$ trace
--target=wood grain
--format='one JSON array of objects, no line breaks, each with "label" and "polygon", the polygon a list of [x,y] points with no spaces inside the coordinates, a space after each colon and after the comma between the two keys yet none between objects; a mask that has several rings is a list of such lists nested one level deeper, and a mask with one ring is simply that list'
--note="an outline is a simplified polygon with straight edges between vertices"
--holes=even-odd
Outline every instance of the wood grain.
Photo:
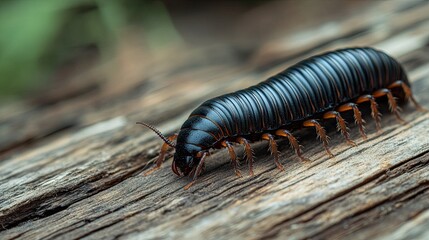
[{"label": "wood grain", "polygon": [[0,239],[111,239],[115,238],[138,239],[202,239],[345,239],[428,239],[429,229],[429,113],[417,112],[412,105],[403,105],[402,115],[408,124],[400,124],[384,107],[382,121],[383,133],[376,133],[374,122],[366,115],[368,140],[361,139],[356,127],[351,123],[351,136],[359,145],[355,147],[348,146],[339,134],[332,131],[328,133],[335,158],[327,158],[322,146],[311,131],[299,132],[300,142],[312,163],[302,163],[284,141],[279,141],[282,162],[286,171],[278,172],[265,143],[255,143],[255,176],[249,178],[245,164],[241,167],[244,177],[238,178],[234,175],[225,149],[210,156],[208,168],[195,185],[186,192],[183,188],[190,179],[176,177],[170,170],[171,157],[158,172],[147,176],[143,175],[157,155],[161,142],[153,133],[133,124],[141,120],[152,123],[168,134],[177,131],[192,109],[206,99],[255,84],[270,75],[310,55],[346,46],[369,45],[382,49],[397,58],[408,71],[416,98],[424,107],[429,108],[429,7],[428,1],[371,2],[371,11],[359,12],[341,21],[328,24],[322,28],[306,29],[292,36],[272,40],[257,48],[246,61],[240,61],[238,55],[228,62],[216,61],[209,64],[199,64],[201,54],[209,54],[214,49],[197,51],[160,71],[148,68],[145,76],[133,81],[123,82],[120,88],[112,90],[112,83],[105,72],[111,64],[79,77],[92,83],[73,88],[74,93],[63,99],[58,99],[59,94],[47,95],[43,105],[27,102],[17,102],[0,108]]}]

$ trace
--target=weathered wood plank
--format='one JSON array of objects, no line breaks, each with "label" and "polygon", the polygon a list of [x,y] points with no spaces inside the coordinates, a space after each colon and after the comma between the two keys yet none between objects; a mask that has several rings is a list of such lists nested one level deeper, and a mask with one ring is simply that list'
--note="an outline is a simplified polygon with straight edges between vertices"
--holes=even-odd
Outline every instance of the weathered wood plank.
[{"label": "weathered wood plank", "polygon": [[[303,131],[300,135],[305,154],[313,160],[308,164],[301,163],[283,141],[279,141],[286,172],[278,172],[263,143],[256,143],[255,177],[236,178],[228,163],[228,154],[224,151],[218,151],[210,157],[209,169],[189,191],[182,190],[190,179],[176,177],[170,170],[171,159],[155,174],[143,176],[146,164],[156,157],[160,142],[151,132],[141,129],[133,124],[137,119],[152,122],[168,133],[176,131],[192,109],[205,99],[251,85],[306,56],[328,50],[351,45],[373,45],[390,53],[403,62],[410,75],[416,97],[425,107],[429,107],[429,3],[397,1],[390,5],[385,2],[374,3],[374,11],[359,14],[337,24],[329,34],[317,35],[324,30],[312,29],[315,41],[303,42],[282,39],[289,46],[288,53],[277,47],[282,54],[271,55],[267,47],[262,47],[253,54],[261,61],[237,62],[180,69],[180,64],[170,67],[167,74],[133,82],[114,92],[100,82],[100,92],[94,97],[86,95],[32,110],[31,106],[24,106],[9,117],[2,117],[0,148],[4,154],[0,163],[0,239],[22,238],[27,239],[82,238],[100,239],[123,238],[150,239],[175,238],[266,238],[318,238],[396,239],[423,238],[428,235],[429,155],[429,113],[418,112],[411,106],[405,105],[402,115],[408,124],[401,124],[385,111],[382,119],[383,133],[377,134],[372,120],[367,118],[368,140],[362,141],[356,128],[352,126],[352,138],[357,140],[358,146],[353,148],[345,144],[341,136],[331,131],[331,143],[335,158],[329,159],[311,132]],[[378,17],[377,11],[387,7],[390,13]],[[33,138],[31,146],[22,144]]]}]

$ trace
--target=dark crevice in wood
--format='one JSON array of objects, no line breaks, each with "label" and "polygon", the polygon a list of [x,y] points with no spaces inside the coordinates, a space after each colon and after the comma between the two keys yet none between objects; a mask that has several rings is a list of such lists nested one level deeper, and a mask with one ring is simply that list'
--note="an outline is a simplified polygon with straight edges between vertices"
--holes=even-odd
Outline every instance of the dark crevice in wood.
[{"label": "dark crevice in wood", "polygon": [[399,202],[406,202],[412,200],[417,196],[418,196],[429,189],[429,181],[423,181],[417,187],[408,190],[402,194],[397,197],[401,199],[398,199]]},{"label": "dark crevice in wood", "polygon": [[16,239],[20,239],[21,236],[30,231],[31,230],[26,230],[24,231],[23,231],[9,239],[10,240]]},{"label": "dark crevice in wood", "polygon": [[[423,153],[418,155],[414,158],[398,165],[388,169],[385,174],[379,179],[378,179],[377,183],[386,182],[386,181],[400,176],[405,173],[408,173],[417,171],[421,168],[426,166],[429,162],[429,155],[425,160],[426,152]],[[417,161],[413,161],[414,159],[418,159],[419,158],[424,158],[421,160]]]}]

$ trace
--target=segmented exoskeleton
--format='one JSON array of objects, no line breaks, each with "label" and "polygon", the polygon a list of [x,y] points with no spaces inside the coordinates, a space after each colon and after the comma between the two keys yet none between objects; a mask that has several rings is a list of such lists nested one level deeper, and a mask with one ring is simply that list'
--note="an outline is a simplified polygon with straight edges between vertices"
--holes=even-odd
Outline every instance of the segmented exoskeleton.
[{"label": "segmented exoskeleton", "polygon": [[[413,97],[407,76],[401,65],[395,59],[380,51],[368,47],[363,48],[347,48],[311,57],[256,85],[246,89],[224,95],[208,100],[194,110],[181,128],[179,133],[167,138],[153,127],[145,123],[140,123],[154,130],[165,142],[161,149],[155,168],[151,172],[160,167],[163,162],[169,146],[174,147],[176,151],[172,165],[172,170],[178,175],[193,175],[193,180],[186,188],[190,187],[201,172],[210,149],[227,148],[236,174],[242,176],[237,167],[237,156],[231,144],[236,143],[244,145],[246,155],[251,175],[253,175],[253,157],[250,142],[261,140],[268,141],[275,163],[279,169],[283,171],[283,167],[279,160],[276,137],[287,138],[300,159],[304,160],[300,146],[292,131],[298,126],[314,128],[327,153],[332,156],[331,152],[328,147],[328,142],[325,130],[321,124],[319,119],[335,119],[339,130],[349,144],[356,145],[350,138],[345,121],[340,113],[347,111],[352,111],[361,135],[366,137],[359,105],[368,102],[371,110],[372,117],[375,121],[377,129],[380,129],[380,116],[376,99],[382,97],[386,97],[391,111],[401,120],[398,110],[397,99],[404,100],[410,99],[418,109],[422,109]],[[176,144],[172,142],[177,138]]]}]

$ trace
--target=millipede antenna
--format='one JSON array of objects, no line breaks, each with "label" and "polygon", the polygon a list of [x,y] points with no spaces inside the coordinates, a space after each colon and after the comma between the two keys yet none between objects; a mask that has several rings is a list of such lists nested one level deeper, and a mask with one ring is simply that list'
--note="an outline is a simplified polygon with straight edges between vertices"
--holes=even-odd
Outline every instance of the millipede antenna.
[{"label": "millipede antenna", "polygon": [[146,123],[142,122],[136,122],[136,124],[139,124],[144,126],[150,129],[158,135],[165,143],[174,148],[175,146],[175,144],[169,140],[157,129],[154,127]]}]

